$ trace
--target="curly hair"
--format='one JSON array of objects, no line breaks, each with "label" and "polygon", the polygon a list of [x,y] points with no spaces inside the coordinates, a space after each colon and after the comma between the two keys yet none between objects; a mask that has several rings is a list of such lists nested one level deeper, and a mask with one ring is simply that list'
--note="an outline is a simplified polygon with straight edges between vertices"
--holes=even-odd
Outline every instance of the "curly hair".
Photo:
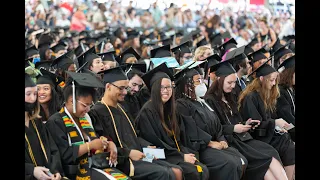
[{"label": "curly hair", "polygon": [[267,80],[268,82],[270,78],[272,73],[264,77],[262,82],[261,80],[260,82],[260,78],[255,78],[242,92],[239,96],[238,103],[238,110],[240,110],[242,102],[246,97],[246,96],[252,92],[257,91],[259,94],[264,104],[265,109],[274,112],[276,108],[276,102],[280,95],[279,89],[278,86],[279,80],[278,76],[276,79],[276,83],[272,88],[271,90],[268,90],[266,86],[267,86]]},{"label": "curly hair", "polygon": [[293,86],[293,75],[295,72],[295,65],[294,67],[288,68],[281,72],[280,75],[279,85],[281,85],[286,88],[294,87]]}]

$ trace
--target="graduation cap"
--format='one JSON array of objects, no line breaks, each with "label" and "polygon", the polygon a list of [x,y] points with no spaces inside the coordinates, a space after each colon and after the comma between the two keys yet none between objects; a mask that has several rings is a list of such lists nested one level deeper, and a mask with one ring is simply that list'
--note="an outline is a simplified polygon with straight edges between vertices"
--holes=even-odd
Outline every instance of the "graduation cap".
[{"label": "graduation cap", "polygon": [[275,52],[274,53],[274,62],[279,62],[281,58],[282,57],[287,54],[292,53],[294,52],[292,51],[287,47],[289,45],[284,45]]},{"label": "graduation cap", "polygon": [[66,50],[66,44],[64,42],[60,42],[55,45],[56,46],[51,47],[51,50],[55,53],[57,53],[62,50]]},{"label": "graduation cap", "polygon": [[156,67],[145,74],[141,77],[149,90],[151,91],[151,86],[152,88],[153,83],[159,79],[166,78],[173,80],[174,78],[168,67],[167,67],[165,63],[162,63],[162,64]]},{"label": "graduation cap", "polygon": [[133,39],[139,36],[140,35],[138,31],[137,33],[137,31],[133,29],[133,30],[125,32],[127,33],[127,40]]},{"label": "graduation cap", "polygon": [[159,47],[155,48],[150,51],[151,55],[151,58],[158,58],[167,57],[171,57],[170,49],[170,45],[166,45]]},{"label": "graduation cap", "polygon": [[281,73],[283,70],[294,67],[295,65],[295,55],[292,56],[283,61],[282,64],[281,63],[277,69],[277,71]]},{"label": "graduation cap", "polygon": [[45,60],[47,61],[42,61],[35,63],[35,68],[40,69],[45,68],[43,69],[49,70],[51,66],[51,63],[54,61],[49,61]]},{"label": "graduation cap", "polygon": [[105,47],[106,41],[102,40],[104,41],[102,41],[96,45],[97,50],[99,53],[103,53],[103,51]]},{"label": "graduation cap", "polygon": [[248,45],[245,46],[244,54],[247,56],[255,51]]},{"label": "graduation cap", "polygon": [[79,34],[79,36],[83,36],[86,37],[90,36],[90,33],[88,31],[84,30],[85,31],[81,31]]},{"label": "graduation cap", "polygon": [[34,46],[32,46],[28,48],[25,50],[25,58],[27,58],[31,57],[36,54],[40,54],[39,53],[38,49]]},{"label": "graduation cap", "polygon": [[258,39],[256,37],[252,39],[248,44],[248,46],[252,47],[253,46],[258,43],[259,43]]},{"label": "graduation cap", "polygon": [[116,37],[120,38],[120,37],[122,33],[122,31],[121,27],[118,27],[113,33]]},{"label": "graduation cap", "polygon": [[76,56],[78,57],[79,56],[82,54],[84,53],[82,52],[84,52],[90,47],[87,45],[82,43],[81,42],[77,48],[76,47],[74,51]]},{"label": "graduation cap", "polygon": [[171,51],[175,54],[179,52],[182,53],[191,53],[189,46],[190,42],[191,41],[188,41],[184,42],[172,48],[171,47]]},{"label": "graduation cap", "polygon": [[131,57],[135,57],[138,61],[141,57],[132,47],[129,47],[129,48],[125,50],[125,51],[120,54],[120,59],[122,63],[126,63],[126,60]]},{"label": "graduation cap", "polygon": [[200,41],[196,43],[196,47],[204,46],[208,44],[208,41],[207,43],[206,38],[201,39]]},{"label": "graduation cap", "polygon": [[266,51],[264,47],[263,47],[258,50],[248,55],[248,57],[251,61],[251,65],[252,64],[262,59],[266,59],[267,57],[263,54],[269,52],[267,51]]},{"label": "graduation cap", "polygon": [[80,87],[99,88],[104,88],[104,87],[100,80],[96,77],[88,73],[78,73],[67,71],[66,72],[69,76],[68,86],[71,82],[72,88],[73,96],[73,113],[76,113],[76,104],[75,88],[80,86]]},{"label": "graduation cap", "polygon": [[277,50],[283,46],[280,42],[280,40],[278,37],[276,41],[274,44],[271,48],[271,52],[273,53],[277,51]]},{"label": "graduation cap", "polygon": [[189,38],[190,36],[193,40],[201,36],[201,30],[199,29],[198,29],[191,31],[191,33],[189,34]]},{"label": "graduation cap", "polygon": [[223,39],[231,38],[231,35],[229,31],[226,31],[221,35]]},{"label": "graduation cap", "polygon": [[204,63],[204,61],[199,63],[199,61],[196,62],[194,61],[188,64],[188,65],[184,67],[178,72],[174,74],[174,77],[175,85],[178,85],[181,81],[182,80],[185,78],[191,78],[195,75],[199,74],[201,73],[197,70],[196,69],[200,63]]},{"label": "graduation cap", "polygon": [[106,83],[111,83],[122,80],[128,80],[128,79],[125,73],[122,68],[124,67],[120,66],[117,66],[119,67],[116,67],[102,71],[99,72],[99,74],[103,74],[103,81],[106,85]]},{"label": "graduation cap", "polygon": [[224,61],[222,62],[221,62],[211,67],[210,68],[210,72],[215,72],[215,75],[219,77],[231,75],[230,74],[236,73],[236,72],[231,63],[229,62],[231,61]]},{"label": "graduation cap", "polygon": [[163,32],[160,32],[158,35],[158,40],[162,42],[162,45],[166,46],[164,45],[170,45],[172,42],[172,40],[170,36],[165,36],[167,35]]},{"label": "graduation cap", "polygon": [[204,77],[205,79],[208,75],[208,72],[209,68],[215,65],[220,63],[222,60],[222,59],[219,55],[215,54],[214,54],[210,56],[203,60],[206,62],[202,64],[199,66],[204,68]]},{"label": "graduation cap", "polygon": [[25,74],[25,88],[30,87],[34,87],[37,85],[35,83],[30,76],[26,73]]},{"label": "graduation cap", "polygon": [[75,51],[71,50],[55,59],[52,63],[51,66],[52,67],[56,65],[57,69],[62,69],[66,71],[67,69],[68,71],[69,66],[72,64],[74,64],[73,58],[74,56],[74,52]]},{"label": "graduation cap", "polygon": [[295,35],[287,35],[289,36],[284,36],[282,39],[282,40],[287,41],[291,40],[295,40]]},{"label": "graduation cap", "polygon": [[93,47],[91,48],[79,56],[77,57],[78,61],[78,63],[79,67],[78,67],[77,71],[79,71],[84,68],[88,69],[89,67],[92,63],[94,59],[99,58],[101,57],[96,54],[95,53],[95,47]]},{"label": "graduation cap", "polygon": [[176,35],[174,36],[178,37],[182,37],[184,35],[184,31],[182,30],[180,30],[174,34]]},{"label": "graduation cap", "polygon": [[64,78],[44,69],[40,69],[40,71],[42,75],[38,75],[37,77],[37,81],[36,84],[49,84],[54,88],[56,89],[58,85],[64,83]]},{"label": "graduation cap", "polygon": [[244,54],[245,46],[242,46],[238,48],[231,51],[227,53],[225,60],[226,61],[230,60],[231,62],[231,60],[234,61],[241,60],[246,58],[246,55]]},{"label": "graduation cap", "polygon": [[108,52],[96,54],[100,56],[103,61],[111,61],[115,62],[116,61],[115,56],[115,50],[114,49],[110,50]]},{"label": "graduation cap", "polygon": [[237,48],[237,43],[235,39],[233,38],[230,39],[222,44],[220,47],[219,45],[219,49],[223,51],[224,52],[225,52],[230,49],[233,48]]},{"label": "graduation cap", "polygon": [[138,71],[144,73],[146,73],[146,64],[144,63],[126,63],[124,67],[125,67],[125,74],[129,75],[127,74],[130,73],[131,71],[135,72],[133,71]]},{"label": "graduation cap", "polygon": [[255,72],[256,74],[255,78],[256,76],[256,78],[261,76],[265,76],[271,73],[276,72],[276,69],[269,65],[268,63],[271,59],[270,57],[266,62],[261,65],[256,69],[249,74],[248,77],[254,74]]}]

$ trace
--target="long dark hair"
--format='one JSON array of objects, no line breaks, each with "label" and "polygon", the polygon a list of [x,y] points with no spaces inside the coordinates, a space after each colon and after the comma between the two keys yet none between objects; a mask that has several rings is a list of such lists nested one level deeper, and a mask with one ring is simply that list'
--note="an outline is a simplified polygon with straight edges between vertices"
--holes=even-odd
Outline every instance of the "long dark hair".
[{"label": "long dark hair", "polygon": [[184,77],[184,78],[180,80],[178,84],[176,84],[176,88],[175,97],[177,99],[184,98],[188,98],[194,100],[196,99],[195,90],[194,81],[193,83],[193,78],[188,77]]},{"label": "long dark hair", "polygon": [[[48,102],[48,107],[49,113],[48,118],[55,113],[59,111],[62,106],[62,102],[60,98],[61,98],[58,94],[54,87],[51,85],[50,84],[51,88],[51,98]],[[41,116],[43,121],[46,121],[47,119],[45,115],[44,110],[42,106],[40,106],[41,112],[40,110],[40,114]]]},{"label": "long dark hair", "polygon": [[232,112],[236,113],[238,112],[237,107],[237,105],[235,97],[232,92],[228,93],[225,93],[223,89],[223,85],[225,80],[225,76],[221,76],[221,77],[216,80],[215,80],[206,93],[205,98],[209,98],[211,95],[215,99],[226,114],[228,114],[228,116],[231,116],[230,111],[230,110],[222,100],[223,95],[224,96],[230,107]]},{"label": "long dark hair", "polygon": [[[162,103],[161,94],[161,82],[163,78],[160,78],[153,83],[151,90],[151,102],[160,117],[161,123],[166,132],[170,135],[172,135],[172,131],[170,130],[173,130],[176,136],[178,136],[180,131],[178,125],[176,117],[176,109],[174,92],[174,88],[172,88],[172,95],[170,99],[164,104]],[[171,123],[171,127],[168,127],[165,122],[165,117],[170,117],[169,122]]]}]

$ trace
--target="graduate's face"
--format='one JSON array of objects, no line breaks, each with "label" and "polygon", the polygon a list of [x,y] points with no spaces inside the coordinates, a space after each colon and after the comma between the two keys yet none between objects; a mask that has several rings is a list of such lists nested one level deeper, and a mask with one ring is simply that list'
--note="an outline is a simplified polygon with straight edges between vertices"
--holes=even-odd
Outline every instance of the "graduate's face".
[{"label": "graduate's face", "polygon": [[66,71],[75,72],[76,71],[75,64],[71,64],[68,68],[68,70]]},{"label": "graduate's face", "polygon": [[266,83],[267,86],[266,86],[268,90],[271,90],[274,85],[276,85],[276,81],[278,74],[277,72],[272,72],[274,73],[271,73],[269,77],[265,76],[264,78],[268,78],[266,80],[267,85]]},{"label": "graduate's face", "polygon": [[74,115],[77,117],[84,117],[86,113],[88,113],[90,110],[91,105],[92,107],[92,103],[93,99],[91,95],[85,97],[84,96],[78,97],[77,96],[76,102],[77,100],[76,105],[76,113]]},{"label": "graduate's face", "polygon": [[128,57],[130,58],[126,59],[126,63],[137,63],[137,59],[134,57]]},{"label": "graduate's face", "polygon": [[121,80],[119,81],[114,82],[111,84],[107,84],[107,90],[112,92],[111,94],[111,98],[116,102],[123,102],[125,97],[126,96],[129,83],[129,81],[127,80]]},{"label": "graduate's face", "polygon": [[98,58],[94,59],[91,66],[90,65],[90,70],[96,73],[100,72],[101,71],[105,70],[104,67],[104,65],[101,58]]},{"label": "graduate's face", "polygon": [[132,77],[129,82],[130,92],[131,95],[133,95],[139,91],[143,86],[143,82],[142,78],[137,75],[136,75]]},{"label": "graduate's face", "polygon": [[234,73],[235,74],[231,74],[225,77],[223,85],[223,89],[225,93],[230,93],[233,89],[235,86],[237,78],[236,74]]},{"label": "graduate's face", "polygon": [[35,103],[38,95],[37,91],[37,87],[36,86],[34,87],[26,87],[25,90],[25,102],[30,103]]},{"label": "graduate's face", "polygon": [[39,84],[37,85],[38,91],[38,100],[40,104],[44,104],[50,101],[52,97],[51,92],[51,88],[50,84]]},{"label": "graduate's face", "polygon": [[161,88],[160,92],[161,98],[163,103],[165,103],[171,98],[172,94],[172,86],[173,88],[171,80],[166,78],[163,78],[161,82]]}]

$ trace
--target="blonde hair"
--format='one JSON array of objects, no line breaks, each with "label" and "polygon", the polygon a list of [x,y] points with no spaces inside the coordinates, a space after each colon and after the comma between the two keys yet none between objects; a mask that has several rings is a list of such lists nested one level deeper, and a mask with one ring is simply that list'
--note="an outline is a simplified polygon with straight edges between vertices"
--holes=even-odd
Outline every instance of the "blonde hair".
[{"label": "blonde hair", "polygon": [[267,86],[267,83],[266,82],[270,80],[271,74],[264,76],[263,81],[259,81],[261,80],[259,78],[255,78],[244,90],[240,95],[238,101],[238,108],[240,111],[242,103],[246,96],[252,92],[257,91],[259,94],[264,104],[264,108],[267,110],[271,110],[269,111],[274,112],[276,108],[276,102],[280,95],[278,86],[279,80],[279,76],[277,76],[276,80],[276,84],[273,86],[271,90],[268,90],[266,86]]},{"label": "blonde hair", "polygon": [[195,54],[193,58],[193,61],[199,61],[199,58],[205,54],[205,51],[209,49],[210,51],[211,48],[207,46],[202,46],[198,47],[195,51]]}]

